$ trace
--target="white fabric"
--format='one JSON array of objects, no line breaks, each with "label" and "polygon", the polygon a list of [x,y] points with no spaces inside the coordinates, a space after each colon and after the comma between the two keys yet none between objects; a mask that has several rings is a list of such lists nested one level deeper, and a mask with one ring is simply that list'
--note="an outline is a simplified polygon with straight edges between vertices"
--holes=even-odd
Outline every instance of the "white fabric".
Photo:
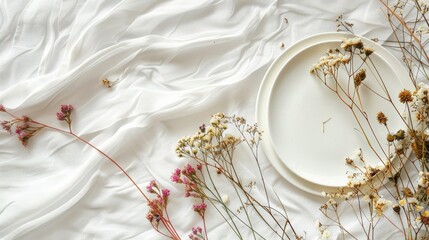
[{"label": "white fabric", "polygon": [[[286,47],[303,38],[318,33],[336,30],[335,19],[340,13],[355,24],[355,33],[370,37],[387,38],[390,31],[378,1],[304,0],[275,1],[259,0],[236,1],[208,0],[191,1],[187,0],[162,1],[156,0],[72,0],[68,1],[56,0],[2,0],[0,6],[0,102],[12,112],[60,127],[65,127],[63,123],[56,121],[55,114],[61,104],[72,104],[76,110],[73,114],[73,125],[75,132],[90,141],[118,161],[136,180],[142,188],[152,179],[156,179],[176,196],[171,207],[172,220],[185,240],[191,228],[198,223],[189,203],[180,199],[181,187],[170,182],[170,172],[186,163],[185,159],[177,159],[174,150],[177,140],[183,136],[192,134],[200,124],[208,121],[212,113],[221,112],[240,115],[254,122],[256,95],[263,76],[271,62],[285,50],[279,44],[284,43]],[[21,147],[17,137],[4,132],[0,133],[0,239],[165,239],[152,230],[145,217],[148,208],[136,190],[116,167],[92,149],[68,136],[46,130],[31,139],[27,148]],[[268,184],[276,190],[289,210],[289,214],[298,232],[311,240],[319,237],[313,223],[321,216],[318,209],[324,199],[304,192],[290,184],[274,170],[263,155],[261,159]],[[221,219],[212,217],[208,219],[209,239],[235,239]],[[110,90],[100,83],[103,78],[120,81]],[[241,174],[252,180],[258,180],[250,168]],[[246,157],[237,155],[237,161],[248,161]],[[351,220],[346,224],[358,229]],[[383,239],[389,239],[390,235],[381,235]]]}]

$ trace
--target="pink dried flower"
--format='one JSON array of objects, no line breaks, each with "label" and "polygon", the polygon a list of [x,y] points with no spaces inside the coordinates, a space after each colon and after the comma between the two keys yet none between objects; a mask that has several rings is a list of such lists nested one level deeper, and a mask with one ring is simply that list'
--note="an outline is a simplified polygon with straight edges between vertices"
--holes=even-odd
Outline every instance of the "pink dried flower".
[{"label": "pink dried flower", "polygon": [[16,124],[16,129],[18,129],[23,130],[28,128],[29,126],[28,122],[26,121],[20,121],[20,122]]},{"label": "pink dried flower", "polygon": [[150,213],[149,212],[146,216],[146,219],[150,222],[152,222],[154,219],[154,215]]},{"label": "pink dried flower", "polygon": [[60,112],[58,112],[56,113],[57,119],[61,121],[65,121],[70,124],[71,123],[70,114],[71,116],[71,111],[74,109],[72,105],[61,105]]},{"label": "pink dried flower", "polygon": [[0,104],[0,112],[6,112],[6,110],[4,106],[2,105],[4,104]]},{"label": "pink dried flower", "polygon": [[180,177],[181,177],[181,171],[180,169],[176,169],[172,174],[171,179],[172,182],[178,183],[182,183],[182,181]]},{"label": "pink dried flower", "polygon": [[194,168],[189,164],[187,164],[182,171],[183,174],[187,175],[191,175],[196,173],[195,168]]},{"label": "pink dried flower", "polygon": [[158,187],[155,181],[153,180],[151,181],[150,181],[149,185],[146,186],[147,191],[150,193],[155,193],[155,192],[154,188],[158,188]]},{"label": "pink dried flower", "polygon": [[168,189],[162,189],[162,197],[164,198],[168,198],[170,194],[170,190]]},{"label": "pink dried flower", "polygon": [[197,169],[201,171],[202,169],[202,164],[198,164],[197,167]]},{"label": "pink dried flower", "polygon": [[176,175],[172,175],[171,177],[171,181],[177,183],[181,183],[181,181],[180,177]]},{"label": "pink dried flower", "polygon": [[11,133],[11,129],[12,123],[8,121],[2,121],[0,124],[4,130],[5,130],[10,133]]},{"label": "pink dried flower", "polygon": [[69,113],[74,109],[72,105],[61,105],[61,112],[65,114]]},{"label": "pink dried flower", "polygon": [[21,142],[23,146],[26,146],[28,142],[28,140],[32,137],[34,133],[32,132],[28,132],[23,129],[21,129],[17,128],[15,131],[18,136],[18,137]]},{"label": "pink dried flower", "polygon": [[202,228],[198,226],[199,227],[193,227],[192,229],[192,233],[196,235],[199,234],[203,233],[202,232]]},{"label": "pink dried flower", "polygon": [[207,206],[203,201],[202,203],[198,205],[194,205],[193,208],[194,211],[198,213],[201,217],[204,217],[205,209],[206,211]]},{"label": "pink dried flower", "polygon": [[58,120],[63,121],[65,120],[66,116],[65,114],[61,112],[57,112],[56,115]]}]

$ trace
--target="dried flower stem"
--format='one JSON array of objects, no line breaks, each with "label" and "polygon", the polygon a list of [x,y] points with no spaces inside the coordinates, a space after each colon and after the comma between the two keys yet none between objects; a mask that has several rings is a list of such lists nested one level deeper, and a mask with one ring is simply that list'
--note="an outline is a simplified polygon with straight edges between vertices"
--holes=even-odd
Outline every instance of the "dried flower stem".
[{"label": "dried flower stem", "polygon": [[[149,206],[154,207],[152,202],[135,181],[128,173],[125,169],[120,166],[119,163],[112,158],[100,149],[88,141],[76,134],[72,131],[71,122],[70,116],[64,116],[60,117],[68,124],[68,131],[46,124],[39,122],[29,118],[25,120],[30,124],[33,124],[39,126],[38,131],[44,128],[48,129],[67,135],[71,136],[87,145],[95,150],[106,158],[118,168],[128,179],[139,192],[141,195],[149,205]],[[179,240],[181,239],[179,235],[171,222],[166,210],[165,208],[166,218],[161,216],[160,220],[163,224],[169,234],[166,234],[160,231],[157,227],[152,224],[155,230],[159,233],[171,239],[175,240]],[[1,106],[2,112],[7,114],[14,119],[23,119],[16,116]],[[162,216],[162,210],[159,210],[159,215]]]}]

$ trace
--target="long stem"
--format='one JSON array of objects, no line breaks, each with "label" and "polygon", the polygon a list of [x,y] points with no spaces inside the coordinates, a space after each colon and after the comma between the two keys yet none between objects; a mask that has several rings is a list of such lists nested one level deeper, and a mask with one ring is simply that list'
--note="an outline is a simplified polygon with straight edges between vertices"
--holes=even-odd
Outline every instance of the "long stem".
[{"label": "long stem", "polygon": [[[85,144],[89,146],[98,152],[106,158],[118,168],[131,182],[140,193],[144,199],[148,202],[149,206],[153,207],[153,203],[146,195],[133,178],[129,175],[127,171],[122,167],[112,158],[104,152],[94,145],[73,132],[71,126],[71,120],[66,121],[68,125],[68,131],[55,127],[31,119],[27,122],[38,125],[44,128],[50,129],[67,135],[72,136]],[[162,217],[163,216],[162,211],[155,207],[155,209],[158,209],[158,213],[161,218],[160,220],[166,228],[171,235],[171,239],[175,240],[179,240],[181,239],[174,227],[169,220]],[[20,118],[11,113],[7,111],[3,111],[10,116],[15,119],[20,119]],[[159,232],[161,231],[155,229]]]}]

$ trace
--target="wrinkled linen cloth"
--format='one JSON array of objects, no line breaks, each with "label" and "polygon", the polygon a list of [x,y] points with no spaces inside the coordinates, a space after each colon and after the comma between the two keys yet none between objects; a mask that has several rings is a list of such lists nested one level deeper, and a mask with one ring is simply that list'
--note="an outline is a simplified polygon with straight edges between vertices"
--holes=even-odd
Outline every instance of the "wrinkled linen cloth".
[{"label": "wrinkled linen cloth", "polygon": [[[258,88],[268,67],[285,49],[301,39],[315,34],[336,31],[335,19],[341,14],[355,25],[355,33],[370,38],[387,39],[391,31],[378,1],[302,0],[277,1],[269,0],[227,1],[223,0],[175,1],[143,0],[71,0],[21,1],[5,0],[0,2],[0,101],[12,114],[29,116],[33,119],[64,129],[67,125],[56,120],[55,114],[62,103],[75,106],[72,115],[74,132],[89,141],[117,161],[136,181],[142,189],[153,179],[171,191],[170,215],[180,234],[185,240],[192,227],[201,225],[192,208],[192,200],[183,198],[183,187],[171,182],[170,176],[174,169],[182,166],[189,160],[176,158],[175,147],[178,139],[194,133],[201,124],[209,121],[212,113],[221,112],[243,116],[251,123],[255,121],[255,107]],[[8,240],[15,239],[166,239],[153,230],[146,218],[147,205],[138,192],[120,170],[100,154],[74,138],[45,128],[30,140],[27,147],[23,147],[17,137],[4,131],[0,132],[0,239]],[[309,239],[319,239],[319,233],[314,224],[321,216],[318,209],[326,200],[319,196],[308,193],[293,185],[279,175],[262,153],[260,159],[267,185],[276,191],[285,206],[297,232]],[[237,239],[226,223],[210,206],[207,212],[207,228],[210,239]],[[260,181],[252,164],[240,173],[244,181]],[[359,232],[360,227],[344,208],[344,225]],[[398,232],[391,229],[379,227],[379,239],[392,239]],[[118,82],[110,89],[102,84],[103,78]],[[247,156],[237,154],[235,158],[246,166]],[[262,194],[263,189],[257,186],[252,193]],[[7,116],[3,113],[0,118],[7,121]],[[280,204],[275,197],[272,204]]]}]

